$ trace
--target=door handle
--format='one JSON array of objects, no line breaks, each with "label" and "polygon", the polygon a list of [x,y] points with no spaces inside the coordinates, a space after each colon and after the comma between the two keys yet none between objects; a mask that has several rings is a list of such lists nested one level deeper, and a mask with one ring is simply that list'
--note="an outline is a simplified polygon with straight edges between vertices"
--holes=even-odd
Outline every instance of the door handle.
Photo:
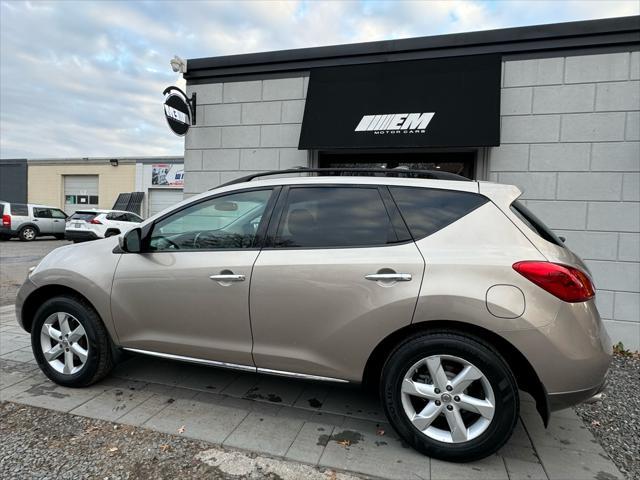
[{"label": "door handle", "polygon": [[365,275],[365,279],[373,281],[412,281],[412,275],[404,273],[383,273],[381,274],[371,274]]},{"label": "door handle", "polygon": [[244,276],[246,275],[238,274],[220,274],[216,275],[213,275],[209,276],[210,279],[215,281],[222,282],[237,282],[244,281],[246,277]]}]

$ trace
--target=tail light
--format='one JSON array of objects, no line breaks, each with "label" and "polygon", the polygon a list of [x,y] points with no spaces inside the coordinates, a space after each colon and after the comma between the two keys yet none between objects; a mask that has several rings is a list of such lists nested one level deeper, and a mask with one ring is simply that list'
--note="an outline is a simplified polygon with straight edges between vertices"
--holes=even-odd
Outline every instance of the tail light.
[{"label": "tail light", "polygon": [[100,225],[102,224],[98,219],[94,218],[88,223]]},{"label": "tail light", "polygon": [[538,261],[523,261],[513,264],[513,268],[519,273],[529,280],[542,288],[546,291],[566,302],[573,303],[587,301],[595,296],[595,289],[591,280],[587,274],[580,270],[570,266],[548,262]]},{"label": "tail light", "polygon": [[11,227],[11,217],[9,214],[5,214],[3,215],[2,216],[2,226],[5,227]]}]

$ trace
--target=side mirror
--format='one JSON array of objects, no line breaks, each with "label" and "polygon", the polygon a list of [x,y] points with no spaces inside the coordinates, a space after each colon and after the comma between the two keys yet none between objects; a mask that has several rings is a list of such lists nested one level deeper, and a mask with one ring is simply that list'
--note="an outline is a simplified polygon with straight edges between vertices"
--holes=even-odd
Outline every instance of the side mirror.
[{"label": "side mirror", "polygon": [[119,237],[119,245],[121,249],[125,252],[130,253],[141,253],[141,240],[142,236],[140,227],[131,230]]}]

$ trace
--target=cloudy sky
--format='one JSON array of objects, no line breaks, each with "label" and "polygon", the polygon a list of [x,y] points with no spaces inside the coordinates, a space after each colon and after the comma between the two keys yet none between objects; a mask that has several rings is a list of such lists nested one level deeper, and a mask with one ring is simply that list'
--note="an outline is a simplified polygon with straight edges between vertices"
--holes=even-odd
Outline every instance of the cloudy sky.
[{"label": "cloudy sky", "polygon": [[261,1],[130,2],[88,1],[26,1],[0,0],[0,158],[11,158],[162,155],[182,155],[183,139],[172,135],[165,124],[161,109],[163,88],[180,80],[167,63],[174,54],[189,58],[441,34],[518,26],[640,14],[638,0],[528,1],[514,0],[493,2],[477,0],[443,1],[323,1],[295,0],[279,2]]}]

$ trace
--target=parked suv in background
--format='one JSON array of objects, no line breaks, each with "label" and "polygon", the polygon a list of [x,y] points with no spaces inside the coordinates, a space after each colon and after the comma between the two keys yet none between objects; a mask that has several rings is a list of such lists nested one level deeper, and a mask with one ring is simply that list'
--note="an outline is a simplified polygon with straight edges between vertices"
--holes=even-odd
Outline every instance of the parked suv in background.
[{"label": "parked suv in background", "polygon": [[31,241],[40,236],[53,236],[58,239],[64,239],[65,224],[67,217],[66,213],[58,208],[44,205],[13,203],[0,201],[0,213],[2,220],[0,227],[0,240],[8,240],[13,237],[17,237],[23,241]]},{"label": "parked suv in background", "polygon": [[70,217],[65,230],[65,238],[77,242],[105,238],[125,232],[142,222],[142,218],[135,214],[130,212],[115,210],[93,210],[81,210],[77,211]]},{"label": "parked suv in background", "polygon": [[[377,386],[388,419],[405,441],[428,456],[455,461],[470,461],[494,453],[508,440],[519,418],[519,389],[530,392],[546,425],[550,412],[584,401],[600,391],[611,359],[611,345],[595,305],[594,288],[587,266],[519,202],[517,187],[472,181],[454,175],[432,172],[370,170],[360,176],[299,176],[303,170],[290,170],[250,176],[189,199],[154,216],[119,238],[56,249],[41,261],[19,291],[16,307],[18,322],[31,333],[33,352],[42,371],[57,384],[74,387],[88,386],[109,374],[119,350],[254,372],[334,382],[368,383]],[[295,172],[297,178],[252,179]]]}]

